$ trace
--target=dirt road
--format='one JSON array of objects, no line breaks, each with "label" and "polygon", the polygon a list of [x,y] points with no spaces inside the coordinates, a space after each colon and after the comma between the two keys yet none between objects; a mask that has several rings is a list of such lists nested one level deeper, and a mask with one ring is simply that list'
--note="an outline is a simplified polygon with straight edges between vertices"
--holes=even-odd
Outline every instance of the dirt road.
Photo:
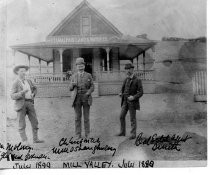
[{"label": "dirt road", "polygon": [[[146,159],[159,160],[205,160],[207,157],[207,138],[206,107],[206,103],[194,103],[191,96],[183,94],[152,94],[148,95],[144,95],[140,100],[141,106],[141,110],[137,112],[137,133],[143,132],[144,137],[149,137],[156,133],[158,135],[171,135],[175,134],[180,136],[184,136],[188,135],[192,138],[180,144],[181,151],[173,150],[164,150],[164,149],[153,151],[152,149],[152,145],[135,145],[135,140],[129,141],[130,124],[129,115],[126,118],[126,124],[127,135],[124,137],[117,137],[116,135],[119,131],[120,98],[116,96],[105,96],[97,98],[94,98],[93,106],[91,108],[90,120],[91,126],[91,137],[100,138],[101,145],[108,145],[116,149],[116,153],[114,157],[110,151],[98,151],[94,154],[90,151],[86,151],[70,153],[52,154],[52,147],[58,147],[58,144],[61,138],[69,138],[74,137],[74,112],[71,106],[71,99],[66,97],[64,98],[37,98],[35,101],[35,106],[38,118],[39,119],[40,137],[45,140],[45,144],[32,144],[35,152],[45,153],[52,160],[121,160],[124,158],[134,160]],[[7,122],[7,136],[8,142],[15,143],[20,141],[17,129],[17,119],[8,119]],[[30,139],[32,138],[30,124],[27,118],[27,132]],[[11,113],[11,115],[15,115],[15,113]],[[15,118],[15,116],[10,117]]]}]

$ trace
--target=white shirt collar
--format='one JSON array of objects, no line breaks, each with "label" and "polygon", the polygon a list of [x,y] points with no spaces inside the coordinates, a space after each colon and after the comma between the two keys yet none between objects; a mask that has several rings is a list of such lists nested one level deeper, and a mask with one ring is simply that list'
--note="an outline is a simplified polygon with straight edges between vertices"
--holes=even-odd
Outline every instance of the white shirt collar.
[{"label": "white shirt collar", "polygon": [[26,80],[27,79],[22,79],[18,78],[19,81],[21,82],[25,82]]},{"label": "white shirt collar", "polygon": [[83,72],[78,71],[79,76],[80,75],[83,75],[84,74],[84,70]]},{"label": "white shirt collar", "polygon": [[132,79],[134,75],[134,72],[132,75],[128,76],[128,77]]}]

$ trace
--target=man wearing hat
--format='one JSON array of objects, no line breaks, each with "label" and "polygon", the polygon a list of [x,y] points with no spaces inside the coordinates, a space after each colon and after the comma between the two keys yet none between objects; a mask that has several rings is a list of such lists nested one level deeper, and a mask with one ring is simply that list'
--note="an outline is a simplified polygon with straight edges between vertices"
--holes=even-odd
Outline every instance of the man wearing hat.
[{"label": "man wearing hat", "polygon": [[25,116],[27,115],[31,124],[32,128],[33,136],[33,142],[36,143],[41,143],[45,142],[43,140],[39,140],[38,135],[38,122],[36,114],[34,107],[34,98],[37,92],[37,89],[31,81],[25,78],[26,74],[26,72],[29,68],[28,66],[22,65],[18,65],[20,66],[16,66],[13,70],[17,77],[12,86],[11,92],[11,96],[12,100],[15,100],[14,108],[17,113],[17,115],[19,123],[19,133],[23,143],[25,144],[29,144],[25,130],[26,126]]},{"label": "man wearing hat", "polygon": [[73,99],[72,107],[74,107],[75,113],[75,129],[76,135],[78,139],[81,138],[82,126],[81,127],[82,108],[83,110],[84,121],[85,137],[88,137],[90,133],[90,129],[89,116],[90,107],[92,104],[92,98],[91,94],[94,90],[94,86],[93,81],[91,74],[88,73],[84,71],[85,67],[85,63],[83,58],[80,57],[76,59],[76,64],[77,72],[72,76],[70,86],[70,91],[74,91],[72,93],[72,101]]},{"label": "man wearing hat", "polygon": [[128,111],[129,111],[130,115],[131,127],[131,134],[129,138],[130,140],[136,138],[136,130],[137,126],[136,121],[136,110],[140,110],[140,106],[139,99],[143,94],[143,89],[141,80],[137,78],[134,74],[134,68],[133,64],[129,63],[128,62],[125,66],[126,75],[127,75],[126,79],[124,81],[122,86],[120,95],[122,99],[121,104],[121,110],[120,117],[121,129],[119,134],[117,135],[120,136],[125,136],[126,134],[126,127],[125,118]]}]

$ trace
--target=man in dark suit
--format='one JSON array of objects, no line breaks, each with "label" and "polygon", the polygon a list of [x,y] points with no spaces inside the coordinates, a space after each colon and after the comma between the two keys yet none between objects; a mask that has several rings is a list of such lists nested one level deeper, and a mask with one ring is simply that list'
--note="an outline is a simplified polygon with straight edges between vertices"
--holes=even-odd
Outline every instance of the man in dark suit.
[{"label": "man in dark suit", "polygon": [[11,93],[11,97],[14,101],[15,99],[14,108],[17,113],[17,115],[19,122],[19,133],[23,143],[25,144],[29,144],[25,130],[26,126],[25,116],[28,115],[28,117],[32,127],[33,137],[33,142],[36,143],[41,143],[45,142],[43,140],[39,140],[38,135],[38,122],[34,106],[34,98],[37,93],[37,89],[35,85],[33,84],[31,80],[25,78],[26,74],[26,72],[29,68],[30,67],[24,65],[20,65],[15,67],[13,71],[18,77],[14,82],[12,86]]},{"label": "man in dark suit", "polygon": [[126,132],[126,127],[125,118],[128,111],[128,109],[130,114],[131,128],[131,135],[129,138],[130,140],[136,138],[136,130],[137,126],[136,121],[136,110],[140,110],[140,106],[139,99],[143,94],[143,89],[141,80],[137,78],[134,74],[134,68],[133,64],[129,63],[128,62],[125,66],[125,68],[127,76],[123,83],[120,95],[122,97],[121,106],[121,112],[120,116],[121,130],[118,136],[125,136]]},{"label": "man in dark suit", "polygon": [[94,86],[93,81],[91,74],[88,73],[84,71],[85,67],[85,63],[83,58],[80,57],[76,59],[76,62],[77,72],[72,76],[70,86],[70,91],[74,91],[72,93],[72,101],[73,99],[72,107],[74,107],[75,113],[75,130],[77,138],[77,139],[81,138],[81,133],[82,129],[81,125],[82,109],[83,107],[84,125],[85,131],[85,135],[86,139],[89,135],[90,133],[90,126],[89,119],[90,107],[92,104],[92,98],[91,94],[94,90]]}]

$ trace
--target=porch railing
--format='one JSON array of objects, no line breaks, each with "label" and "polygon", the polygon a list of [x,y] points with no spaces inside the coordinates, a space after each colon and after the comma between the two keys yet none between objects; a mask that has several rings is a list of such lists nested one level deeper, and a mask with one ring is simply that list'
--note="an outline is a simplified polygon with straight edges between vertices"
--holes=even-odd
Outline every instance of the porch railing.
[{"label": "porch railing", "polygon": [[140,70],[136,71],[135,70],[135,75],[142,80],[154,80],[154,70],[148,70],[142,71],[144,70],[138,71]]},{"label": "porch railing", "polygon": [[70,77],[69,77],[65,74],[31,74],[27,76],[29,77],[28,78],[32,80],[34,83],[38,84],[53,83],[57,83],[68,82],[70,81]]},{"label": "porch railing", "polygon": [[[94,72],[94,77],[97,79],[95,80],[101,82],[118,81],[122,81],[126,76],[125,71],[113,71],[109,72],[105,71],[100,71],[102,72]],[[154,72],[154,70],[149,70],[143,71],[139,70],[134,72],[135,75],[142,80],[154,80],[153,76]]]},{"label": "porch railing", "polygon": [[[56,83],[65,83],[70,82],[71,77],[64,73],[65,74],[32,74],[28,75],[28,79],[29,77],[35,84],[39,84]],[[93,73],[93,77],[94,81],[100,82],[121,81],[126,77],[125,72],[126,71],[113,71],[109,72],[105,71],[100,71],[102,72],[95,72]],[[154,71],[152,70],[147,70],[145,71],[136,71],[134,72],[137,77],[143,80],[153,80],[153,75]]]}]

